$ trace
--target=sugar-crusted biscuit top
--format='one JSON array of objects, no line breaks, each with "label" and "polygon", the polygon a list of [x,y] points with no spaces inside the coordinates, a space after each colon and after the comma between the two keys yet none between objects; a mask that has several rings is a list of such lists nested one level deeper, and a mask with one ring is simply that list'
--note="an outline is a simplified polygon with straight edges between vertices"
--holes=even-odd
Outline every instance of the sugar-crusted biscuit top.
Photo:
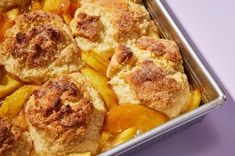
[{"label": "sugar-crusted biscuit top", "polygon": [[2,118],[0,118],[0,155],[2,155],[7,151],[11,149],[14,145],[15,144],[15,140],[17,140],[20,136],[20,134],[16,132],[17,133],[12,132],[12,124],[11,124],[6,120]]},{"label": "sugar-crusted biscuit top", "polygon": [[162,39],[156,39],[147,36],[143,36],[134,42],[125,45],[121,44],[117,47],[115,53],[112,58],[108,67],[107,72],[107,76],[111,78],[110,83],[113,87],[113,88],[119,99],[120,104],[130,103],[135,104],[143,104],[147,106],[162,112],[170,117],[174,117],[178,115],[185,104],[188,102],[190,94],[189,85],[186,76],[183,71],[182,58],[178,47],[174,41]]},{"label": "sugar-crusted biscuit top", "polygon": [[35,91],[32,98],[33,100],[33,105],[29,104],[29,108],[27,111],[27,117],[31,125],[36,127],[39,129],[47,132],[49,136],[55,139],[59,139],[62,143],[72,141],[70,140],[79,139],[83,136],[94,109],[94,107],[89,94],[81,84],[75,84],[71,78],[63,76],[50,81],[43,85],[39,90]]},{"label": "sugar-crusted biscuit top", "polygon": [[0,117],[0,155],[8,156],[17,155],[29,155],[31,150],[32,145],[30,141],[28,140],[28,136],[27,132],[23,132],[20,128],[14,125],[10,119]]},{"label": "sugar-crusted biscuit top", "polygon": [[130,40],[134,40],[144,35],[148,35],[148,31],[151,27],[151,21],[148,13],[144,6],[139,5],[129,1],[123,0],[116,1],[114,0],[105,0],[89,1],[81,0],[81,7],[76,10],[75,16],[70,25],[73,33],[76,38],[77,43],[80,48],[84,51],[94,50],[96,52],[108,58],[110,58],[118,44],[120,42],[126,43]]},{"label": "sugar-crusted biscuit top", "polygon": [[81,64],[81,61],[79,61],[80,51],[77,47],[74,41],[71,33],[68,27],[64,24],[62,19],[59,16],[44,12],[45,11],[37,11],[30,13],[25,13],[21,15],[16,19],[15,24],[11,29],[7,31],[5,39],[1,47],[0,57],[0,63],[5,66],[5,69],[10,73],[21,79],[21,80],[27,82],[42,83],[50,78],[60,74],[67,73],[78,70]]},{"label": "sugar-crusted biscuit top", "polygon": [[134,91],[138,100],[143,104],[150,107],[155,109],[164,113],[170,117],[173,117],[179,114],[182,107],[180,107],[187,103],[189,94],[190,94],[187,79],[185,75],[179,72],[172,74],[167,73],[162,67],[157,64],[154,64],[152,61],[146,60],[140,66],[136,66],[128,76],[127,75],[126,81]]},{"label": "sugar-crusted biscuit top", "polygon": [[58,154],[65,155],[74,152],[84,152],[88,151],[95,153],[97,149],[100,129],[103,124],[104,117],[106,112],[104,104],[97,91],[93,88],[82,74],[78,73],[71,73],[73,74],[64,75],[50,80],[44,84],[37,90],[32,95],[27,102],[25,112],[29,127],[30,136],[34,143],[35,150],[39,154]]}]

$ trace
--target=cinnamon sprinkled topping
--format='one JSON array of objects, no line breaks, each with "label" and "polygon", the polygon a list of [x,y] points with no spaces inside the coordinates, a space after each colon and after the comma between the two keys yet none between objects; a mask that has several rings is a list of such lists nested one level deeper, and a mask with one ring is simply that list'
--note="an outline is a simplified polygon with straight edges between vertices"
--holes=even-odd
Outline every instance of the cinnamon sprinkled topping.
[{"label": "cinnamon sprinkled topping", "polygon": [[85,13],[81,13],[78,15],[77,24],[77,30],[76,35],[78,35],[82,37],[86,38],[94,42],[98,40],[99,40],[100,36],[101,28],[98,16],[91,16]]},{"label": "cinnamon sprinkled topping", "polygon": [[12,124],[7,120],[0,117],[0,155],[5,155],[3,154],[13,148],[14,145],[16,140],[20,137],[20,134],[19,133],[15,131],[14,133],[12,129],[13,128]]},{"label": "cinnamon sprinkled topping", "polygon": [[93,104],[85,97],[80,89],[67,77],[60,77],[50,81],[45,84],[38,90],[34,92],[35,106],[31,107],[26,114],[31,124],[39,129],[47,131],[51,136],[52,138],[56,139],[60,138],[60,141],[64,142],[68,142],[73,139],[79,138],[84,135],[85,130],[87,125],[91,118],[92,113],[94,109]]},{"label": "cinnamon sprinkled topping", "polygon": [[162,56],[168,60],[175,62],[182,63],[182,59],[180,54],[179,49],[175,42],[170,40],[158,39],[151,38],[151,37],[144,36],[142,37],[136,41],[136,44],[139,48],[144,50],[148,50],[152,52],[158,56]]},{"label": "cinnamon sprinkled topping", "polygon": [[172,98],[174,98],[175,93],[180,90],[180,86],[178,85],[177,81],[172,78],[168,77],[164,70],[160,67],[156,65],[151,61],[144,61],[140,68],[136,70],[130,75],[128,79],[128,83],[129,83],[136,93],[139,100],[144,104],[149,105],[155,102],[160,102],[162,106],[166,106],[171,103]]},{"label": "cinnamon sprinkled topping", "polygon": [[142,37],[136,41],[136,45],[140,48],[146,50],[148,50],[154,53],[159,56],[160,56],[166,53],[165,48],[165,46],[161,43],[155,42],[157,41],[152,38],[148,37]]},{"label": "cinnamon sprinkled topping", "polygon": [[63,40],[62,33],[57,29],[50,26],[35,26],[35,27],[31,29],[27,32],[18,32],[15,37],[15,38],[11,39],[11,44],[9,44],[8,48],[7,48],[10,53],[15,59],[19,59],[20,63],[24,64],[29,68],[41,66],[45,66],[51,63],[52,61],[56,59],[56,55],[58,51],[59,47],[58,49],[59,44],[63,42]]},{"label": "cinnamon sprinkled topping", "polygon": [[117,49],[117,60],[119,64],[124,64],[128,62],[131,58],[133,56],[133,52],[130,51],[132,50],[123,44],[120,44]]}]

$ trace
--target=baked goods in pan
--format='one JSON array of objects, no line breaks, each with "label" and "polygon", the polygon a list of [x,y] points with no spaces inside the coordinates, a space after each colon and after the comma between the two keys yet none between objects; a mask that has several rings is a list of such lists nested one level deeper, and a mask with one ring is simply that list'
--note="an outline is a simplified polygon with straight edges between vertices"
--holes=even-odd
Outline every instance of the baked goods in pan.
[{"label": "baked goods in pan", "polygon": [[50,80],[43,85],[36,91],[33,94],[27,102],[26,111],[26,117],[29,124],[29,130],[30,136],[33,141],[36,152],[40,154],[62,154],[85,152],[89,151],[95,153],[97,149],[100,129],[103,124],[103,120],[105,115],[105,108],[103,102],[95,89],[90,86],[89,82],[79,73],[74,73],[70,75],[62,76]]},{"label": "baked goods in pan", "polygon": [[81,65],[80,56],[80,51],[75,42],[72,36],[72,34],[68,26],[63,22],[62,18],[56,15],[42,11],[37,11],[30,13],[25,13],[16,18],[15,25],[6,32],[5,41],[1,44],[0,51],[0,64],[4,65],[6,71],[10,73],[21,80],[28,83],[35,83],[40,84],[48,80],[52,77],[67,73],[78,71]]},{"label": "baked goods in pan", "polygon": [[178,115],[181,111],[183,107],[187,104],[190,96],[191,95],[187,78],[183,71],[182,60],[179,49],[174,41],[167,40],[163,39],[155,39],[147,36],[143,36],[136,41],[132,44],[128,45],[120,44],[112,58],[107,71],[107,76],[111,78],[110,84],[114,87],[113,88],[119,99],[119,104],[124,104],[128,103],[133,104],[142,104],[157,110],[164,113],[170,117],[174,117]]},{"label": "baked goods in pan", "polygon": [[[159,126],[185,112],[191,111],[200,105],[201,97],[200,90],[191,87],[185,74],[180,49],[174,41],[163,38],[158,32],[158,28],[151,19],[141,0],[59,0],[5,1],[0,2],[0,58],[0,155],[19,156],[23,155],[38,156],[89,156],[99,154],[142,134],[153,128]],[[1,4],[6,4],[2,9]]]},{"label": "baked goods in pan", "polygon": [[28,156],[30,153],[32,149],[32,144],[29,138],[28,132],[23,131],[23,130],[16,126],[8,119],[0,117],[0,155],[3,156],[16,156],[21,155]]},{"label": "baked goods in pan", "polygon": [[125,0],[97,0],[93,1],[81,0],[81,7],[76,10],[75,16],[70,25],[78,45],[83,51],[87,51],[92,50],[105,57],[110,58],[118,44],[118,42],[122,42],[126,43],[128,40],[137,39],[143,35],[147,35],[149,29],[151,24],[149,15],[144,6],[139,5]]}]

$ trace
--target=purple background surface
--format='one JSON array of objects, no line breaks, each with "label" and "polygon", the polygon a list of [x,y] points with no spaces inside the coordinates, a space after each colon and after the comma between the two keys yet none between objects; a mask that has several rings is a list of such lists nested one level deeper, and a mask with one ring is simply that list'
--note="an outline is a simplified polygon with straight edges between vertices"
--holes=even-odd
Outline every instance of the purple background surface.
[{"label": "purple background surface", "polygon": [[235,156],[235,104],[233,98],[235,98],[235,47],[235,1],[233,0],[166,0],[169,5],[183,26],[200,50],[202,55],[208,62],[210,66],[214,71],[229,93],[227,93],[228,99],[223,107],[212,112],[207,115],[203,122],[181,132],[157,144],[154,144],[146,149],[134,154],[136,156],[156,156],[154,155],[163,156],[221,156]]}]

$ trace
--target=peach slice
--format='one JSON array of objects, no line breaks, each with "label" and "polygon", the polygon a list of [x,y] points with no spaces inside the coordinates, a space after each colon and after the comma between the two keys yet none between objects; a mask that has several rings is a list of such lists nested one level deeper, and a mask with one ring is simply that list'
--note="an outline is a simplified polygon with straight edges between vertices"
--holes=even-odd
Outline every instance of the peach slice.
[{"label": "peach slice", "polygon": [[34,0],[33,2],[32,0],[31,9],[32,11],[41,10],[43,9],[43,5],[41,1],[40,3],[40,0]]},{"label": "peach slice", "polygon": [[99,150],[97,151],[102,152],[103,152],[108,150],[115,146],[119,145],[127,141],[128,141],[136,136],[137,132],[137,129],[135,128],[130,128],[126,129],[117,135],[115,136],[112,135],[108,132],[103,132],[100,137],[99,142]]},{"label": "peach slice", "polygon": [[195,89],[190,97],[189,102],[183,109],[182,112],[183,113],[191,111],[199,107],[202,97],[201,91],[199,89]]},{"label": "peach slice", "polygon": [[107,114],[104,127],[104,131],[110,132],[112,134],[116,134],[121,132],[126,129],[131,127],[135,127],[136,128],[142,132],[145,132],[168,121],[168,117],[161,113],[157,111],[151,109],[142,105],[127,104],[123,104],[116,107],[109,112]]},{"label": "peach slice", "polygon": [[92,68],[96,71],[104,75],[105,75],[109,62],[107,59],[103,58],[94,52],[93,51],[90,51],[86,52],[82,52],[82,59]]},{"label": "peach slice", "polygon": [[20,111],[25,102],[28,98],[33,92],[34,90],[38,88],[38,86],[31,85],[27,85],[25,86],[24,86],[15,91],[14,93],[5,98],[5,99],[2,103],[0,108],[0,112],[1,116],[15,117]]},{"label": "peach slice", "polygon": [[15,91],[17,89],[21,86],[21,83],[18,81],[9,76],[10,75],[4,74],[0,79],[0,99],[4,98]]},{"label": "peach slice", "polygon": [[93,87],[99,92],[105,103],[108,110],[110,110],[118,105],[118,100],[116,96],[116,95],[111,88],[108,83],[108,79],[104,76],[100,74],[94,70],[89,67],[85,67],[81,69],[82,74],[88,79]]},{"label": "peach slice", "polygon": [[11,21],[10,21],[6,15],[0,12],[0,26],[1,24],[0,29],[0,44],[4,39],[4,35],[7,29],[8,29],[13,25]]},{"label": "peach slice", "polygon": [[68,10],[70,6],[70,0],[45,0],[43,10],[54,13],[61,16],[68,11]]}]

